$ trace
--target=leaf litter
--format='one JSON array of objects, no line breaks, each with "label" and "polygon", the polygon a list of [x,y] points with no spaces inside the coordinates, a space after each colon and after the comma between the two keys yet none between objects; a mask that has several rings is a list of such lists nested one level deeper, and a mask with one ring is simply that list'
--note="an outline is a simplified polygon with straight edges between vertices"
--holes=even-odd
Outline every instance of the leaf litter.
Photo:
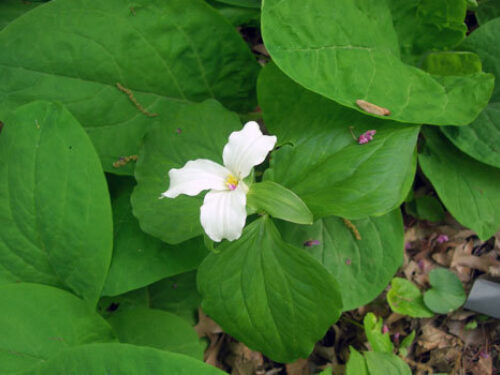
[{"label": "leaf litter", "polygon": [[[302,375],[316,374],[330,367],[333,375],[345,374],[345,365],[349,357],[349,345],[361,351],[371,350],[361,322],[369,311],[384,319],[383,332],[388,332],[396,349],[414,329],[416,333],[415,340],[408,348],[406,357],[402,357],[415,374],[444,373],[458,375],[494,375],[500,371],[500,321],[462,308],[446,315],[436,314],[431,318],[413,318],[392,312],[386,300],[387,290],[369,304],[344,313],[338,322],[330,328],[322,340],[318,341],[310,357],[287,364],[277,363],[252,350],[223,332],[220,327],[200,311],[200,320],[196,328],[200,336],[208,339],[210,343],[205,353],[205,361],[232,374],[243,375],[271,375],[275,374]],[[434,268],[444,267],[455,273],[463,284],[467,295],[477,277],[492,277],[500,275],[500,232],[493,238],[485,242],[479,240],[472,231],[463,227],[448,215],[443,223],[420,222],[406,216],[405,242],[406,246],[404,263],[395,277],[402,277],[414,283],[423,291],[430,289],[428,274]]]}]

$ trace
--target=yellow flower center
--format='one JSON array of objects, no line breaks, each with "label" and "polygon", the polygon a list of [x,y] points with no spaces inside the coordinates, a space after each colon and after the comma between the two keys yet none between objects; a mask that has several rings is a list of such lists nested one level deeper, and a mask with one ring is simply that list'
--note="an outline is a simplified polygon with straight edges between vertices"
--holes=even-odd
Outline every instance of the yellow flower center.
[{"label": "yellow flower center", "polygon": [[226,180],[226,184],[229,189],[231,190],[235,190],[237,187],[239,182],[237,178],[232,175],[229,175]]}]

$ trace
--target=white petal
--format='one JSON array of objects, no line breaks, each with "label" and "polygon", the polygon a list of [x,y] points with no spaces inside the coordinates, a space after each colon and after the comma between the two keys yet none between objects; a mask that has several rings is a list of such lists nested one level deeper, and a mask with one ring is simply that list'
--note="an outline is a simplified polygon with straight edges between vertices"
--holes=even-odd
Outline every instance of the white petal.
[{"label": "white petal", "polygon": [[241,235],[246,219],[246,194],[240,184],[237,189],[233,191],[211,191],[205,196],[203,205],[200,210],[201,213],[200,218],[201,223],[207,235],[214,241],[220,242],[223,239],[234,240],[238,239]]},{"label": "white petal", "polygon": [[240,179],[244,178],[248,176],[253,166],[257,165],[263,162],[268,154],[274,147],[277,140],[276,136],[264,136],[260,130],[259,125],[252,121],[245,124],[241,131],[230,133],[229,141],[225,146],[223,152],[223,157],[224,165]]},{"label": "white petal", "polygon": [[201,191],[209,189],[220,190],[227,190],[225,182],[230,173],[226,168],[210,160],[204,159],[196,159],[198,160],[189,161],[180,169],[171,169],[169,172],[170,185],[168,190],[161,195],[170,198],[175,198],[180,194],[184,194],[192,196],[199,194]]}]

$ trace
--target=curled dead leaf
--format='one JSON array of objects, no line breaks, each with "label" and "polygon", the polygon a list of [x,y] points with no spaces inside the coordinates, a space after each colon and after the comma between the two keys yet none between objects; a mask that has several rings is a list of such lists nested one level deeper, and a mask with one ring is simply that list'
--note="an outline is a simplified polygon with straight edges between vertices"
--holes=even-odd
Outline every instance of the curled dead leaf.
[{"label": "curled dead leaf", "polygon": [[427,351],[430,351],[435,349],[439,349],[453,347],[459,345],[459,340],[455,337],[448,334],[442,330],[435,327],[430,323],[422,326],[422,333],[416,342],[419,346]]},{"label": "curled dead leaf", "polygon": [[366,112],[377,115],[384,116],[389,116],[391,113],[389,109],[379,106],[361,99],[355,100],[357,105]]}]

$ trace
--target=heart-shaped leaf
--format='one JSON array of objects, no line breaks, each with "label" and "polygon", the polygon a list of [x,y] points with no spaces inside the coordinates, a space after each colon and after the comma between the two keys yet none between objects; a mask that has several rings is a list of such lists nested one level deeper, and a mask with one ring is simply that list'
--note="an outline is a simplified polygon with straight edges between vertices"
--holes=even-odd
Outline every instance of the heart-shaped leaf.
[{"label": "heart-shaped leaf", "polygon": [[19,108],[6,119],[0,138],[0,228],[0,282],[27,281],[71,288],[78,294],[93,303],[97,301],[102,289],[111,258],[112,246],[112,218],[108,190],[99,159],[85,131],[69,112],[60,105],[43,102],[35,102]]},{"label": "heart-shaped leaf", "polygon": [[371,0],[358,1],[348,0],[322,0],[310,1],[305,10],[303,0],[267,0],[263,3],[262,18],[262,34],[267,48],[274,61],[286,74],[306,88],[353,109],[361,110],[356,103],[361,99],[390,110],[389,119],[416,124],[455,125],[465,125],[471,122],[487,104],[493,85],[493,77],[489,74],[479,73],[466,76],[433,76],[400,60],[398,38],[393,26],[391,13],[385,1]]},{"label": "heart-shaped leaf", "polygon": [[392,280],[390,289],[387,294],[387,300],[392,310],[397,313],[417,318],[425,318],[432,317],[434,314],[425,306],[421,292],[415,284],[405,279],[396,277]]},{"label": "heart-shaped leaf", "polygon": [[432,288],[424,293],[424,302],[428,308],[437,313],[446,314],[455,310],[465,303],[466,297],[463,285],[456,275],[452,272],[446,269],[440,268],[435,268],[429,274],[429,281],[432,287]]},{"label": "heart-shaped leaf", "polygon": [[300,357],[306,358],[312,350],[316,341],[323,336],[328,327],[339,318],[342,307],[340,292],[333,276],[308,254],[301,249],[283,242],[271,219],[262,217],[246,227],[241,238],[233,242],[225,242],[218,248],[219,252],[210,254],[199,267],[198,274],[198,287],[203,297],[202,308],[212,318],[228,333],[254,350],[261,351],[271,359],[281,362],[290,362]]}]

